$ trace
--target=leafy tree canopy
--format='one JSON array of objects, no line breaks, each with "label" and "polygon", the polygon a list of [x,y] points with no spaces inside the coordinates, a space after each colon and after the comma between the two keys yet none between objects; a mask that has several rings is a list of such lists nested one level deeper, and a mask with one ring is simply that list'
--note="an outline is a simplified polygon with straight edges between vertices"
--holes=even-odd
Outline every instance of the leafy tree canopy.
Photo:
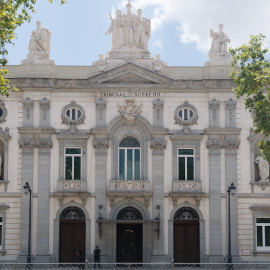
[{"label": "leafy tree canopy", "polygon": [[[4,66],[8,63],[7,58],[8,52],[6,48],[7,44],[14,44],[14,40],[17,36],[16,35],[16,29],[20,26],[25,22],[30,22],[31,18],[31,13],[35,12],[34,6],[38,0],[0,0],[0,65]],[[7,69],[0,69],[0,95],[9,96],[9,92],[12,90],[19,90],[15,86],[11,86],[8,79],[4,78],[8,71]],[[61,4],[66,3],[66,0],[60,0]],[[48,2],[52,2],[55,0],[48,0]]]},{"label": "leafy tree canopy", "polygon": [[262,152],[262,156],[270,162],[270,83],[270,62],[266,55],[270,49],[263,48],[263,42],[265,38],[261,33],[257,36],[251,36],[248,44],[243,44],[241,47],[233,49],[231,47],[230,52],[232,56],[232,65],[231,63],[232,71],[229,77],[235,80],[235,86],[234,90],[237,98],[244,97],[246,108],[253,114],[253,132],[264,134],[265,138],[259,141],[259,148]]}]

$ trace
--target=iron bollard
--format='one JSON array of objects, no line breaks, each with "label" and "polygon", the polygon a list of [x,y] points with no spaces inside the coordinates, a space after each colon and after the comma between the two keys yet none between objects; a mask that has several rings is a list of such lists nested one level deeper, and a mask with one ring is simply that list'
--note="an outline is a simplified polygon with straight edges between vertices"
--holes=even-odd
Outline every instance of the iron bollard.
[{"label": "iron bollard", "polygon": [[171,270],[174,270],[174,260],[172,258],[171,263]]},{"label": "iron bollard", "polygon": [[85,270],[88,270],[88,260],[85,260]]}]

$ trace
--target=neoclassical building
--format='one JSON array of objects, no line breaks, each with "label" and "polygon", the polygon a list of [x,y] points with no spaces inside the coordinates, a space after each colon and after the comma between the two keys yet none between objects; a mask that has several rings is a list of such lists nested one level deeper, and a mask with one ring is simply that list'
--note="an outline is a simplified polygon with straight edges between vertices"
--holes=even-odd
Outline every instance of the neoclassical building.
[{"label": "neoclassical building", "polygon": [[[29,196],[25,195],[23,187],[27,181],[32,189],[32,252],[35,262],[70,262],[77,261],[76,251],[81,244],[84,248],[86,257],[91,261],[94,245],[99,245],[102,253],[101,262],[167,262],[173,259],[177,262],[223,262],[227,254],[227,187],[233,182],[236,187],[236,194],[231,200],[232,261],[270,262],[270,242],[269,234],[270,226],[269,176],[262,179],[259,167],[255,160],[259,154],[257,143],[261,137],[250,133],[253,117],[245,108],[243,100],[236,100],[232,91],[233,81],[229,79],[230,67],[230,57],[224,44],[228,38],[224,33],[221,25],[218,32],[211,31],[212,43],[208,61],[201,67],[169,67],[158,55],[153,59],[147,47],[151,29],[151,21],[131,12],[128,3],[126,13],[117,12],[108,32],[112,34],[112,49],[105,58],[102,54],[92,66],[57,66],[49,57],[50,32],[38,23],[35,32],[40,39],[31,38],[29,49],[29,56],[18,66],[8,66],[10,79],[20,90],[0,100],[0,152],[1,158],[0,195],[0,244],[1,262],[26,262],[29,221]],[[136,33],[131,25],[138,27]]]}]

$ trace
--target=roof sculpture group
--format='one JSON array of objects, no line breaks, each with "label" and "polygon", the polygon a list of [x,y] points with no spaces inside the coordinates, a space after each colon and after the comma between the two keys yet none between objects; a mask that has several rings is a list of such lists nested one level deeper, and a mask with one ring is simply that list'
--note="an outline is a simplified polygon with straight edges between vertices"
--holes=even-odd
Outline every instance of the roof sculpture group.
[{"label": "roof sculpture group", "polygon": [[[151,28],[151,20],[146,18],[142,17],[142,10],[138,9],[137,14],[131,13],[132,6],[129,2],[126,6],[126,13],[122,13],[121,10],[117,10],[115,18],[110,15],[111,24],[106,34],[112,34],[112,48],[110,52],[108,52],[106,58],[149,58],[151,55],[148,49],[148,43],[150,38]],[[51,34],[49,30],[45,28],[41,28],[41,24],[38,20],[36,30],[33,30],[29,45],[29,52],[27,59],[33,60],[37,59],[46,62],[45,59],[50,59],[50,40]],[[223,25],[219,24],[219,31],[215,32],[211,29],[210,32],[210,37],[212,38],[212,42],[209,54],[210,61],[205,64],[215,61],[215,63],[225,64],[224,60],[230,61],[230,55],[228,52],[228,43],[230,43],[230,39],[223,31]],[[100,55],[100,62],[105,61]],[[160,57],[158,54],[157,61],[160,61]],[[159,72],[159,68],[157,68],[156,72]]]}]

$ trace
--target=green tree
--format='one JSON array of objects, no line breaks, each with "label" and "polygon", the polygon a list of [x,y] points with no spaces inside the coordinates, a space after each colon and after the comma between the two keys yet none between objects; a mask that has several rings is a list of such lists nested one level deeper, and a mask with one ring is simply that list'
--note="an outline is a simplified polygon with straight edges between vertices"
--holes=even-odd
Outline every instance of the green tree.
[{"label": "green tree", "polygon": [[234,90],[237,98],[244,97],[246,107],[253,115],[253,132],[264,134],[264,139],[260,140],[259,145],[263,157],[270,161],[270,106],[270,62],[267,58],[268,48],[263,48],[263,42],[265,38],[261,33],[257,36],[251,36],[248,44],[244,44],[240,47],[233,49],[229,49],[232,56],[232,63],[231,65],[232,71],[229,77],[235,80],[235,86]]},{"label": "green tree", "polygon": [[[0,65],[5,66],[8,62],[7,58],[8,52],[6,46],[9,44],[14,44],[14,40],[17,36],[16,35],[16,31],[19,26],[26,22],[30,22],[31,18],[31,13],[35,12],[34,6],[38,0],[0,0]],[[0,95],[9,96],[10,90],[19,90],[15,86],[11,86],[9,80],[4,76],[8,74],[8,69],[0,69]],[[61,5],[67,1],[65,0],[61,0]],[[53,0],[48,0],[48,2],[53,2]]]}]

